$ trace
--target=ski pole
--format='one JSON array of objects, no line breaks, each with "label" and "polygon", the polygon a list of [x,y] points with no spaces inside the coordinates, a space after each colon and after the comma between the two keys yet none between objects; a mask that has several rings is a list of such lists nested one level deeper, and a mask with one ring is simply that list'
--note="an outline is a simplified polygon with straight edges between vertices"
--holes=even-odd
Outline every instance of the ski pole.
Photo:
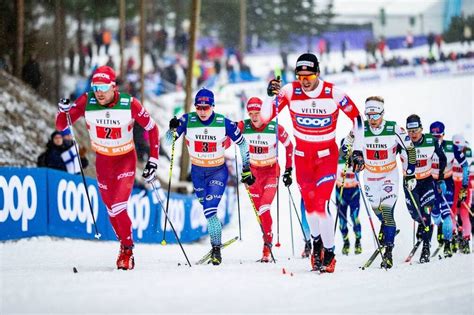
[{"label": "ski pole", "polygon": [[[363,201],[369,220],[373,234],[374,238],[376,242],[379,253],[382,259],[382,261],[386,261],[385,260],[382,253],[382,246],[381,246],[376,233],[372,218],[365,199],[364,192],[361,188],[361,183],[360,185],[359,177],[357,172],[354,172],[361,195]],[[385,270],[387,270],[386,267]]]},{"label": "ski pole", "polygon": [[418,206],[418,204],[415,199],[411,191],[411,190],[407,189],[409,188],[405,186],[406,191],[407,191],[412,202],[415,208],[420,219],[421,223],[425,229],[427,227],[425,223],[421,214],[421,212]]},{"label": "ski pole", "polygon": [[240,242],[242,240],[241,233],[241,218],[240,205],[239,186],[239,182],[237,172],[238,168],[237,153],[237,147],[238,146],[234,145],[235,150],[234,151],[235,163],[236,181],[236,189],[237,197],[238,213],[239,231],[239,238]]},{"label": "ski pole", "polygon": [[166,220],[169,221],[170,225],[178,243],[186,259],[189,266],[190,268],[191,266],[191,264],[184,249],[176,231],[171,221],[168,216],[168,214],[164,207],[159,195],[158,192],[157,188],[154,182],[155,181],[151,181],[151,184],[156,197],[160,205],[160,206],[164,213],[166,217]]},{"label": "ski pole", "polygon": [[303,237],[306,243],[309,240],[307,239],[306,238],[306,234],[305,234],[303,225],[297,210],[297,208],[294,201],[293,197],[289,188],[290,187],[287,187],[288,189],[289,196],[296,214],[299,224],[300,225],[303,236]]},{"label": "ski pole", "polygon": [[101,235],[98,230],[96,222],[91,203],[91,200],[89,194],[83,169],[82,164],[79,153],[78,145],[75,136],[73,129],[72,124],[71,118],[69,112],[66,113],[68,128],[70,129],[73,142],[79,164],[82,179],[86,194],[90,212],[93,220],[93,223],[95,231],[95,236],[93,236],[97,239],[100,239]]},{"label": "ski pole", "polygon": [[[340,206],[342,202],[342,198],[345,186],[344,188],[344,186],[346,178],[346,175],[349,163],[349,161],[347,157],[343,170],[342,177],[342,181],[339,193],[339,203],[336,204],[337,208],[337,212],[334,225],[334,235],[336,232],[337,223],[340,212]],[[347,222],[347,217],[346,220]]]},{"label": "ski pole", "polygon": [[[278,101],[278,95],[276,95],[275,100],[275,111],[276,113],[275,118],[276,126],[275,130],[276,142],[276,172],[276,178],[277,182],[276,185],[277,193],[276,191],[277,203],[277,241],[275,245],[276,247],[280,247],[281,245],[279,239],[279,176],[278,172],[279,162],[278,158],[279,156],[278,149],[279,145],[278,128],[279,124],[278,123],[279,106]],[[277,81],[280,81],[280,76],[277,76]]]},{"label": "ski pole", "polygon": [[291,205],[291,201],[289,198],[289,208],[290,224],[291,237],[292,249],[292,254],[293,258],[295,256],[294,251],[294,236],[293,231],[292,216]]},{"label": "ski pole", "polygon": [[[249,189],[247,184],[244,184],[246,188],[247,193],[249,197],[252,207],[256,216],[257,221],[260,227],[264,238],[265,238],[265,234],[262,223],[257,210],[255,204],[253,200]],[[269,249],[271,257],[274,263],[276,263],[271,247],[271,244],[267,244],[265,241],[265,244]]]},{"label": "ski pole", "polygon": [[166,245],[166,236],[168,212],[169,208],[170,193],[171,189],[172,173],[174,159],[175,149],[175,145],[176,139],[175,134],[175,130],[172,130],[172,134],[173,138],[172,140],[171,155],[170,161],[169,180],[168,185],[167,196],[165,212],[165,217],[166,215],[163,233],[163,238],[161,242],[161,245]]}]

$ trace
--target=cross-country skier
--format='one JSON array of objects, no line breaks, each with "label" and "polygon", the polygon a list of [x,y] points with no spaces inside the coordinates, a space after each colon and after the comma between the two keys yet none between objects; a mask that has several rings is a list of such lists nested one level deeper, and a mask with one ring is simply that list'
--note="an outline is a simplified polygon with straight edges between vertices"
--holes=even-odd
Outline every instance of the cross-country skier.
[{"label": "cross-country skier", "polygon": [[[260,218],[264,233],[263,240],[264,244],[261,262],[269,262],[271,258],[272,234],[272,227],[271,206],[277,190],[277,183],[280,173],[280,169],[276,159],[277,151],[276,134],[275,136],[277,126],[275,122],[271,122],[264,124],[260,116],[260,112],[262,104],[262,100],[256,97],[251,97],[246,104],[246,108],[250,119],[239,122],[239,127],[246,140],[249,145],[250,159],[250,167],[252,172],[256,177],[256,183],[249,187],[250,194],[257,210]],[[283,175],[284,186],[289,187],[292,183],[293,144],[291,142],[288,134],[282,126],[278,124],[278,140],[284,145],[286,152],[286,158],[285,171]]]},{"label": "cross-country skier", "polygon": [[221,251],[221,242],[222,226],[217,216],[217,209],[227,184],[228,174],[224,156],[228,137],[239,146],[243,164],[242,175],[242,182],[250,186],[255,182],[255,178],[250,171],[248,145],[238,128],[236,123],[231,121],[220,114],[214,112],[214,94],[210,90],[203,88],[196,94],[194,103],[196,111],[184,114],[179,120],[175,117],[170,120],[167,135],[168,141],[173,141],[173,131],[176,131],[176,139],[184,134],[191,161],[191,176],[195,194],[203,206],[204,214],[208,223],[208,229],[212,248],[211,261],[214,265],[218,265],[222,262]]},{"label": "cross-country skier", "polygon": [[133,127],[135,121],[148,131],[150,144],[150,157],[143,171],[143,176],[146,181],[154,180],[157,167],[159,152],[159,132],[157,126],[146,110],[137,99],[127,94],[119,92],[115,82],[116,78],[114,70],[106,65],[96,69],[92,77],[91,91],[82,95],[72,103],[67,100],[61,100],[58,105],[59,109],[56,118],[56,128],[61,131],[68,127],[66,114],[69,113],[72,123],[76,122],[80,117],[85,117],[86,124],[88,129],[92,147],[96,154],[96,166],[97,178],[100,194],[107,209],[110,221],[121,246],[119,255],[117,259],[117,268],[127,270],[134,268],[132,226],[130,218],[127,212],[127,203],[133,187],[135,175],[137,157],[133,140]]},{"label": "cross-country skier", "polygon": [[304,200],[308,222],[313,240],[313,251],[311,262],[312,269],[322,272],[334,272],[336,263],[334,251],[334,241],[333,220],[327,209],[336,178],[338,155],[338,147],[335,140],[337,122],[340,110],[353,121],[355,140],[352,157],[354,167],[357,171],[363,168],[364,163],[361,148],[363,138],[362,119],[354,102],[343,92],[328,82],[323,81],[319,77],[320,71],[318,59],[314,54],[304,53],[297,59],[295,72],[297,80],[280,88],[280,80],[270,80],[267,90],[268,96],[278,95],[273,103],[265,103],[262,107],[262,119],[269,122],[278,112],[288,106],[293,124],[293,133],[296,139],[295,156],[295,165],[297,182]]},{"label": "cross-country skier", "polygon": [[470,252],[470,246],[471,224],[469,215],[471,196],[471,192],[468,188],[469,184],[469,160],[472,159],[472,153],[471,148],[467,146],[467,143],[462,135],[458,134],[453,136],[454,154],[455,157],[453,165],[454,195],[453,206],[452,205],[453,214],[461,218],[460,225],[462,231],[458,231],[460,241],[459,244],[459,249],[462,253],[469,254]]},{"label": "cross-country skier", "polygon": [[437,238],[440,246],[444,246],[444,257],[452,257],[452,246],[457,248],[457,243],[454,243],[453,236],[453,228],[452,207],[454,192],[453,169],[453,163],[455,159],[454,154],[454,149],[452,141],[444,139],[445,131],[445,124],[439,121],[435,121],[430,126],[430,133],[437,141],[447,160],[446,166],[443,172],[443,178],[440,178],[439,173],[439,158],[436,153],[433,154],[432,159],[432,176],[435,181],[435,193],[436,203],[432,213],[432,218],[437,227]]},{"label": "cross-country skier", "polygon": [[363,149],[365,165],[364,178],[364,190],[372,209],[381,222],[379,237],[380,243],[384,248],[383,255],[382,268],[391,268],[393,264],[392,253],[396,231],[396,225],[394,215],[395,206],[398,198],[399,178],[396,157],[399,148],[408,155],[408,163],[404,166],[405,175],[403,181],[404,187],[412,191],[416,185],[415,171],[416,163],[416,152],[412,143],[405,130],[395,122],[384,119],[384,99],[380,96],[369,96],[365,102],[365,114],[367,119],[364,123],[365,128]]},{"label": "cross-country skier", "polygon": [[[407,117],[406,126],[409,136],[416,149],[416,165],[415,173],[417,182],[415,188],[411,191],[405,185],[404,190],[407,207],[412,218],[418,223],[417,238],[423,241],[422,251],[420,257],[420,263],[424,263],[429,262],[430,254],[430,242],[432,235],[431,216],[431,212],[435,205],[435,199],[434,192],[435,186],[433,178],[431,174],[432,170],[432,157],[434,153],[438,154],[440,167],[439,178],[444,178],[443,172],[446,165],[446,157],[435,138],[428,134],[423,134],[423,130],[421,120],[418,115],[413,114]],[[403,159],[404,163],[407,163],[406,155]]]},{"label": "cross-country skier", "polygon": [[[343,238],[343,242],[342,254],[347,255],[349,254],[350,246],[348,231],[348,215],[350,216],[353,226],[353,231],[355,235],[355,243],[354,250],[355,254],[362,254],[361,237],[361,225],[359,220],[360,198],[360,193],[357,180],[354,173],[350,167],[347,155],[348,154],[341,149],[339,151],[339,156],[337,174],[335,193],[336,197],[336,205],[338,213],[339,223],[339,228]],[[343,142],[341,141],[341,147]],[[348,214],[349,207],[350,209]]]}]

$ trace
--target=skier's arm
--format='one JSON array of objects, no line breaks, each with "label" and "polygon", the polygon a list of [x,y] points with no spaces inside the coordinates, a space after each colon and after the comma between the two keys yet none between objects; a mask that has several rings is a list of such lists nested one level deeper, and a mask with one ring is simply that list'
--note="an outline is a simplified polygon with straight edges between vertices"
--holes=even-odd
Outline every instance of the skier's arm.
[{"label": "skier's arm", "polygon": [[225,121],[226,136],[228,136],[233,142],[239,146],[239,148],[242,160],[242,165],[244,169],[250,167],[249,162],[249,149],[248,144],[237,126],[237,123],[233,122],[226,118]]},{"label": "skier's arm", "polygon": [[278,133],[279,141],[285,146],[286,156],[286,160],[285,169],[291,168],[293,163],[293,145],[288,134],[283,127],[283,126],[279,125],[278,128]]},{"label": "skier's arm", "polygon": [[293,87],[291,83],[290,83],[281,88],[279,93],[274,99],[264,98],[260,113],[263,123],[267,123],[273,119],[276,115],[276,106],[278,102],[278,112],[280,112],[288,105],[291,98]]},{"label": "skier's arm", "polygon": [[406,131],[402,128],[395,124],[395,132],[397,144],[397,151],[399,147],[406,152],[408,162],[405,170],[407,175],[411,175],[415,173],[416,165],[416,150]]},{"label": "skier's arm", "polygon": [[454,145],[454,157],[461,167],[463,171],[462,184],[463,187],[467,187],[469,182],[469,167],[464,148],[461,149],[457,147],[459,146]]},{"label": "skier's arm", "polygon": [[[71,118],[71,123],[74,124],[80,117],[84,116],[86,106],[87,102],[87,95],[88,94],[84,93],[77,99],[76,99],[72,105],[71,109],[69,110],[69,114]],[[67,128],[68,126],[67,118],[66,113],[58,111],[56,115],[56,120],[55,124],[56,126],[56,130],[60,130],[61,131]]]},{"label": "skier's arm", "polygon": [[153,119],[152,119],[147,111],[136,98],[132,98],[131,107],[132,118],[141,126],[147,131],[149,135],[150,149],[150,157],[157,160],[152,162],[157,163],[159,155],[159,131],[158,127]]},{"label": "skier's arm", "polygon": [[333,99],[336,103],[341,111],[351,120],[353,124],[352,133],[354,137],[354,141],[352,147],[352,151],[362,151],[364,136],[363,118],[360,113],[356,105],[347,94],[337,88],[333,87]]},{"label": "skier's arm", "polygon": [[435,141],[434,143],[435,151],[439,159],[439,180],[443,180],[444,178],[444,171],[446,167],[447,163],[447,158],[444,152],[444,151],[438,142],[439,141]]}]

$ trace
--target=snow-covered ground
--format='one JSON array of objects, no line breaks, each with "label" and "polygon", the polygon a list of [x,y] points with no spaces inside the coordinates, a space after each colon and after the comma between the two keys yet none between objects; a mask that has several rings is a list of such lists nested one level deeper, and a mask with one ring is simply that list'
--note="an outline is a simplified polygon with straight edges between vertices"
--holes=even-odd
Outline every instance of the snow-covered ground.
[{"label": "snow-covered ground", "polygon": [[[474,314],[474,297],[473,256],[457,254],[451,259],[433,260],[428,264],[418,264],[418,252],[411,265],[402,262],[412,247],[412,223],[405,206],[402,192],[395,211],[398,227],[401,231],[397,238],[394,253],[394,268],[388,271],[379,268],[379,259],[367,271],[359,269],[374,249],[374,243],[366,212],[362,205],[360,214],[363,231],[363,254],[346,256],[340,255],[341,239],[338,231],[336,237],[337,265],[335,274],[319,275],[310,271],[309,261],[299,258],[303,244],[301,232],[293,214],[293,229],[295,240],[295,257],[292,253],[289,220],[288,194],[284,188],[280,191],[280,248],[274,247],[277,264],[261,264],[255,262],[261,255],[261,235],[245,192],[241,188],[242,240],[223,250],[223,264],[219,267],[208,265],[187,267],[179,247],[174,245],[136,245],[136,270],[128,272],[114,270],[118,246],[117,242],[102,242],[44,238],[38,238],[0,243],[0,313],[278,313],[425,313]],[[344,88],[360,107],[367,96],[377,94],[386,98],[386,118],[404,124],[407,115],[418,112],[427,131],[432,120],[445,121],[448,136],[461,131],[472,144],[473,76],[453,76],[422,80],[402,80],[374,85],[356,85]],[[184,247],[193,263],[209,250],[209,243],[207,239]],[[239,234],[236,214],[232,222],[224,231],[223,241]],[[349,124],[342,114],[338,139],[349,130]],[[278,121],[289,129],[290,123],[286,109]],[[297,189],[293,184],[292,191],[295,200],[299,200]],[[276,207],[272,210],[276,234]],[[78,273],[73,273],[73,267],[77,267]]]}]

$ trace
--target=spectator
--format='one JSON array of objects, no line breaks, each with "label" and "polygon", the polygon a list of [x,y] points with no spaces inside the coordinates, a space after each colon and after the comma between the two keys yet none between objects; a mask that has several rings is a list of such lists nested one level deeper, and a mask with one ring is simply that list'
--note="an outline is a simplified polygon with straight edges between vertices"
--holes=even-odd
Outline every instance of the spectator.
[{"label": "spectator", "polygon": [[433,52],[432,51],[432,49],[434,42],[435,36],[433,32],[430,32],[427,37],[427,40],[429,48],[429,53]]},{"label": "spectator", "polygon": [[93,53],[92,43],[90,42],[88,42],[86,48],[87,46],[87,51],[89,59],[89,66],[91,66],[92,65]]},{"label": "spectator", "polygon": [[36,90],[38,90],[39,87],[41,83],[41,73],[39,64],[36,59],[36,54],[33,53],[28,60],[23,67],[22,72],[22,79]]},{"label": "spectator", "polygon": [[377,44],[377,48],[379,52],[382,59],[383,60],[385,60],[385,51],[386,45],[385,38],[382,36]]},{"label": "spectator", "polygon": [[[67,128],[60,133],[63,139],[63,152],[61,153],[61,157],[64,163],[67,172],[71,174],[80,174],[80,170],[79,161],[75,145],[73,139],[72,134],[69,128]],[[85,170],[89,163],[86,157],[87,149],[81,146],[79,150],[79,155],[82,166]]]},{"label": "spectator", "polygon": [[111,31],[107,30],[104,30],[102,34],[102,43],[105,47],[105,54],[108,55],[109,48],[112,41],[112,35]]},{"label": "spectator", "polygon": [[327,43],[325,39],[323,38],[321,38],[318,43],[318,49],[320,54],[320,58],[322,59],[324,54],[326,53],[327,49]]},{"label": "spectator", "polygon": [[341,44],[341,51],[343,59],[345,59],[346,55],[347,47],[347,41],[345,40],[343,40]]},{"label": "spectator", "polygon": [[113,60],[112,56],[108,56],[108,60],[106,64],[106,66],[108,66],[112,68],[115,68],[115,64]]},{"label": "spectator", "polygon": [[94,33],[94,37],[95,43],[97,47],[97,54],[99,57],[100,53],[100,49],[103,44],[102,39],[102,32],[100,31],[95,31]]},{"label": "spectator", "polygon": [[8,55],[6,54],[2,56],[0,56],[0,70],[3,70],[7,72],[10,72],[11,67],[10,64],[9,60],[10,60]]},{"label": "spectator", "polygon": [[51,135],[49,140],[46,146],[47,150],[40,155],[37,160],[37,167],[45,167],[59,170],[66,171],[66,166],[61,156],[65,149],[63,141],[63,137],[59,131],[54,131]]},{"label": "spectator", "polygon": [[468,46],[470,47],[472,36],[472,30],[470,26],[466,23],[464,27],[463,34],[463,38],[462,43],[467,42]]},{"label": "spectator", "polygon": [[414,38],[412,33],[410,32],[412,31],[408,31],[408,32],[405,38],[407,48],[413,48],[414,42]]},{"label": "spectator", "polygon": [[437,34],[435,37],[435,42],[437,46],[438,52],[439,55],[441,52],[441,47],[443,39],[443,38],[441,34]]},{"label": "spectator", "polygon": [[75,54],[75,50],[73,46],[71,45],[68,51],[69,65],[69,74],[72,75],[74,74],[74,70]]}]

